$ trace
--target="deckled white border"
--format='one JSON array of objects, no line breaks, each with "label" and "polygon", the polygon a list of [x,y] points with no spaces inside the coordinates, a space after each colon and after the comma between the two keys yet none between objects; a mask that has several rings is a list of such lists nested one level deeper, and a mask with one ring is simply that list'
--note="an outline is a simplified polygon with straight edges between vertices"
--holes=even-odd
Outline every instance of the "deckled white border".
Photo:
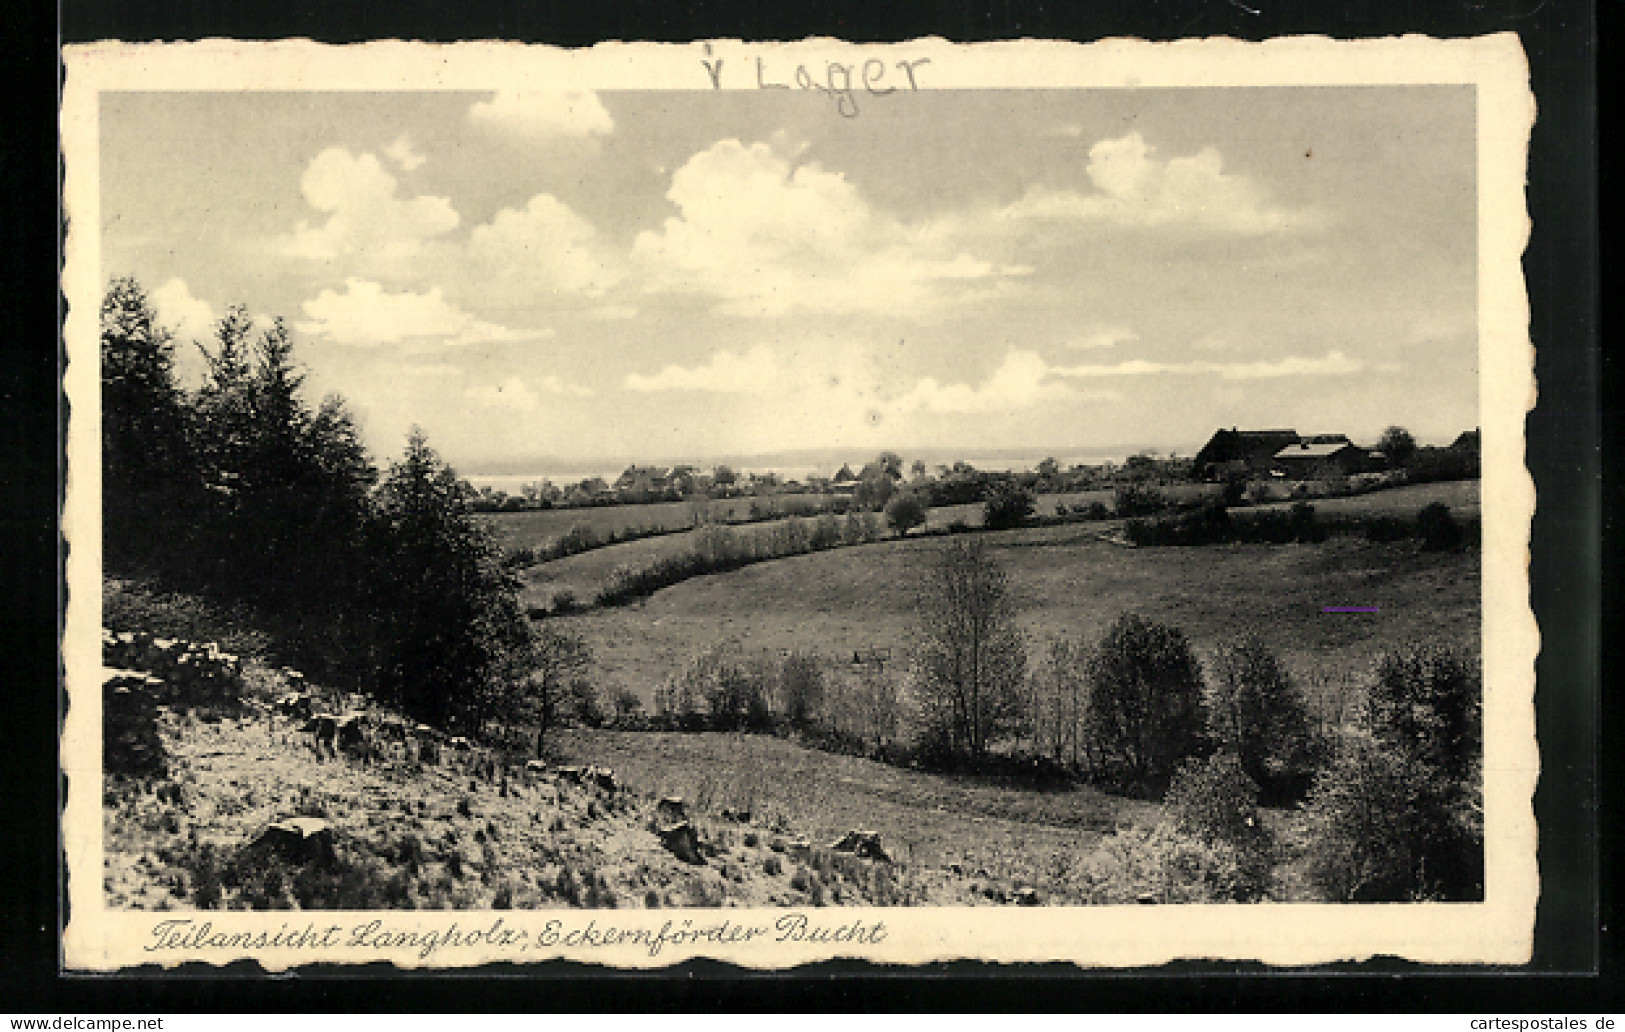
[{"label": "deckled white border", "polygon": [[[71,918],[62,947],[67,968],[105,971],[142,963],[225,962],[249,955],[271,970],[313,962],[391,961],[407,968],[564,958],[646,968],[704,956],[759,969],[844,956],[908,964],[963,958],[1008,962],[1070,961],[1089,966],[1138,967],[1184,958],[1222,958],[1298,966],[1390,954],[1425,963],[1522,963],[1530,958],[1538,883],[1533,796],[1538,770],[1533,701],[1538,632],[1529,606],[1528,541],[1536,494],[1524,463],[1524,418],[1535,397],[1527,302],[1520,261],[1529,233],[1524,193],[1527,146],[1536,108],[1515,34],[1443,42],[1419,37],[1348,42],[1299,37],[1255,43],[1203,39],[1164,44],[1114,40],[1087,45],[1025,41],[961,46],[930,39],[882,46],[813,39],[802,43],[610,44],[574,51],[506,44],[437,45],[391,42],[339,47],[294,41],[272,43],[102,44],[67,47],[62,117],[68,243],[63,282],[69,305],[65,386],[70,406],[64,531],[70,547],[64,660],[70,705],[61,748],[70,791],[63,824]],[[487,928],[494,920],[535,933],[549,920],[658,927],[672,912],[622,912],[158,914],[106,910],[102,888],[99,653],[101,561],[97,333],[101,290],[97,99],[102,90],[409,90],[514,88],[633,90],[712,89],[703,60],[720,61],[722,89],[754,89],[756,57],[782,67],[920,60],[921,89],[969,89],[1476,84],[1478,133],[1480,402],[1483,456],[1483,654],[1485,674],[1486,902],[1475,904],[1290,905],[1061,908],[899,908],[813,912],[819,918],[886,922],[886,940],[859,948],[744,945],[607,950],[444,948],[421,960],[415,951],[251,950],[158,954],[149,951],[154,924],[167,917],[194,916],[224,929],[276,931],[282,924],[353,927],[377,918],[398,929]],[[771,925],[784,910],[683,911],[677,919]]]}]

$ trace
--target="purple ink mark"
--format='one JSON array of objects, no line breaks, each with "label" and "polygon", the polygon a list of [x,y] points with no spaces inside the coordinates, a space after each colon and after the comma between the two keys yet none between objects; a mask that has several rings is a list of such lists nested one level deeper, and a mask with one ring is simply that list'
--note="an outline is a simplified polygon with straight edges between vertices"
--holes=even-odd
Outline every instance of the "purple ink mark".
[{"label": "purple ink mark", "polygon": [[1321,611],[1327,613],[1374,613],[1379,611],[1379,607],[1373,606],[1322,606]]}]

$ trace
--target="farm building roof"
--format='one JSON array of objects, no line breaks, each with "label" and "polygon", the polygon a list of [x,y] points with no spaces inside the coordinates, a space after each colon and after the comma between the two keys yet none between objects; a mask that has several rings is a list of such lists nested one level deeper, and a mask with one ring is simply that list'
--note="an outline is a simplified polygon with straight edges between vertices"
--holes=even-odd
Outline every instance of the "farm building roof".
[{"label": "farm building roof", "polygon": [[1258,460],[1273,455],[1282,448],[1298,442],[1300,438],[1296,431],[1288,429],[1252,430],[1244,431],[1232,428],[1218,430],[1193,460],[1198,466],[1244,459]]},{"label": "farm building roof", "polygon": [[1288,446],[1279,450],[1274,457],[1278,459],[1304,459],[1308,460],[1328,458],[1354,446],[1346,438],[1338,441],[1311,443],[1305,442]]}]

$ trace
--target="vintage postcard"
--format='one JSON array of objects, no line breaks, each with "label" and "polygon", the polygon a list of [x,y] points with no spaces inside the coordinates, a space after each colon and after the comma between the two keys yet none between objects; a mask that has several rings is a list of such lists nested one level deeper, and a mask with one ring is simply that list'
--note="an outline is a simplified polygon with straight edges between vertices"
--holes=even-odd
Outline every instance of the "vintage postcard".
[{"label": "vintage postcard", "polygon": [[1522,429],[1535,395],[1524,282],[1525,165],[1535,106],[1516,36],[1189,42],[605,45],[576,51],[505,44],[115,43],[68,47],[63,102],[68,438],[64,966],[81,972],[254,960],[269,972],[334,961],[454,968],[566,958],[617,968],[657,968],[704,956],[758,970],[846,957],[896,965],[962,958],[1126,968],[1200,957],[1296,966],[1388,955],[1431,964],[1519,964],[1530,957],[1536,899],[1534,657],[1526,547],[1535,500]]}]

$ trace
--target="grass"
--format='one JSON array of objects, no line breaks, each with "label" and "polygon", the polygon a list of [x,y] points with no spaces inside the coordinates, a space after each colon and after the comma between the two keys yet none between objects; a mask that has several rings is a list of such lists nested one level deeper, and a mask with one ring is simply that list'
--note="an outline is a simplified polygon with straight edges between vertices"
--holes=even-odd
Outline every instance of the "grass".
[{"label": "grass", "polygon": [[915,867],[944,867],[953,863],[1004,881],[1042,881],[1044,866],[1055,856],[1085,849],[1119,827],[1157,811],[1158,807],[1081,787],[1046,792],[1010,787],[989,779],[935,775],[811,749],[780,739],[756,735],[597,731],[576,728],[557,733],[550,746],[568,761],[607,764],[634,790],[655,796],[680,795],[696,807],[716,812],[725,807],[750,810],[755,823],[805,836],[819,847],[854,829],[877,830],[893,858]]},{"label": "grass", "polygon": [[[1384,648],[1410,638],[1434,638],[1478,652],[1480,620],[1478,553],[1422,553],[1415,541],[1377,544],[1354,538],[1333,538],[1319,545],[1227,545],[1198,548],[1125,548],[1101,541],[1089,524],[988,533],[985,538],[1009,573],[1020,624],[1036,647],[1053,635],[1095,641],[1115,617],[1128,610],[1181,627],[1201,653],[1249,629],[1269,640],[1299,679],[1335,684],[1343,674],[1362,673]],[[629,607],[562,618],[563,626],[588,638],[603,679],[628,686],[650,704],[654,688],[702,646],[733,639],[747,651],[803,650],[821,654],[833,664],[857,650],[890,646],[899,665],[916,633],[921,574],[947,540],[926,538],[884,542],[757,564],[728,574],[694,578]],[[1376,614],[1326,614],[1321,606],[1377,605]]]},{"label": "grass", "polygon": [[712,522],[738,522],[750,519],[752,504],[756,505],[759,512],[774,515],[787,515],[814,511],[829,502],[829,495],[805,494],[617,505],[481,514],[478,518],[490,529],[503,549],[537,548],[562,535],[578,524],[586,525],[599,535],[632,531],[669,531],[693,527],[699,515]]},{"label": "grass", "polygon": [[[1388,516],[1411,520],[1426,505],[1436,502],[1446,504],[1457,518],[1478,519],[1480,512],[1480,480],[1466,480],[1409,485],[1340,498],[1309,498],[1318,516],[1324,518]],[[1294,500],[1271,502],[1257,508],[1290,508]]]}]

